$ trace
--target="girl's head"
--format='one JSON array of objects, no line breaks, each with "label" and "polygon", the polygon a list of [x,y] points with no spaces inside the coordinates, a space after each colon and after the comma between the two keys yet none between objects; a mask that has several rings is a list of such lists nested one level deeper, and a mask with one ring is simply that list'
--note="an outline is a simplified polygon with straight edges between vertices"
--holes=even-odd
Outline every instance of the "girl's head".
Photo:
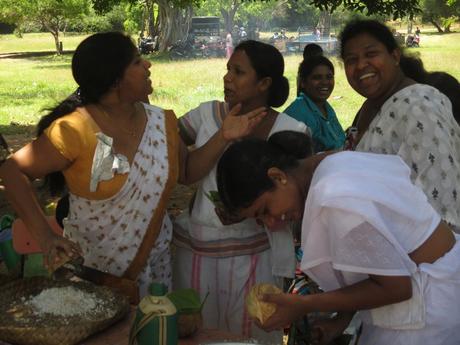
[{"label": "girl's head", "polygon": [[108,32],[104,33],[97,33],[88,37],[79,44],[72,59],[72,74],[79,87],[79,91],[85,103],[95,103],[113,87],[122,80],[125,71],[133,61],[137,53],[137,49],[129,36],[119,32]]},{"label": "girl's head", "polygon": [[227,64],[227,72],[224,78],[224,84],[225,100],[232,105],[239,103],[249,103],[257,99],[264,99],[268,106],[278,107],[284,104],[289,94],[289,84],[287,79],[283,76],[284,72],[284,61],[282,55],[274,46],[257,41],[250,40],[239,43]]},{"label": "girl's head", "polygon": [[445,94],[450,100],[452,105],[452,111],[455,119],[460,125],[460,84],[458,80],[453,76],[445,72],[437,71],[435,72],[427,73],[426,83],[436,88],[441,92]]},{"label": "girl's head", "polygon": [[302,197],[296,183],[291,182],[288,176],[289,171],[299,166],[298,159],[306,158],[312,154],[312,143],[310,138],[303,133],[288,131],[284,131],[272,135],[268,141],[253,139],[243,140],[232,145],[226,150],[219,161],[217,168],[217,182],[220,199],[228,210],[246,217],[258,218],[271,229],[278,228],[289,221],[298,219],[302,213]]},{"label": "girl's head", "polygon": [[334,88],[334,67],[330,60],[323,56],[314,56],[303,60],[299,66],[298,75],[298,93],[302,92],[311,98],[315,102],[323,102],[327,100],[331,94]]},{"label": "girl's head", "polygon": [[311,58],[309,57],[319,56],[323,55],[323,50],[321,46],[315,43],[309,43],[304,47],[303,54],[303,58],[306,59]]}]

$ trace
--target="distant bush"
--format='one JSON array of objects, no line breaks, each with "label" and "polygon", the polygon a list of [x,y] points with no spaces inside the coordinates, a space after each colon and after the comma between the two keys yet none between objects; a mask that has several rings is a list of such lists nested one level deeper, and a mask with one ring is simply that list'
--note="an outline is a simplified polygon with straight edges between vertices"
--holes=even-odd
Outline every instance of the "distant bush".
[{"label": "distant bush", "polygon": [[83,32],[87,33],[92,32],[119,31],[125,31],[124,22],[126,19],[126,15],[123,7],[119,6],[115,6],[111,11],[104,15],[97,15],[93,12],[88,15],[84,16],[83,19],[76,20],[71,22],[66,28],[67,31],[79,32]]}]

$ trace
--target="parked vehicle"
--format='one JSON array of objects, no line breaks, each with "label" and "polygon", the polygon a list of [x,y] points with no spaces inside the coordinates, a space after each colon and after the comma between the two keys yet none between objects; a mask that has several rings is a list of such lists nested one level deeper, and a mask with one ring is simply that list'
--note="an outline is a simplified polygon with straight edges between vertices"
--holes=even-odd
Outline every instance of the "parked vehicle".
[{"label": "parked vehicle", "polygon": [[195,41],[200,43],[201,50],[204,57],[225,57],[225,42],[221,35],[220,18],[213,16],[207,16],[205,17],[192,17],[191,23],[190,34],[194,37]]},{"label": "parked vehicle", "polygon": [[140,54],[144,54],[144,55],[152,53],[155,49],[155,47],[156,43],[154,39],[150,37],[140,37],[139,40],[138,47]]},{"label": "parked vehicle", "polygon": [[186,40],[176,42],[169,48],[170,58],[175,59],[201,58],[218,57],[225,57],[225,41],[220,35],[220,17],[193,17],[189,34]]},{"label": "parked vehicle", "polygon": [[420,40],[420,36],[417,34],[413,35],[408,35],[406,41],[406,46],[409,47],[419,47]]},{"label": "parked vehicle", "polygon": [[194,43],[193,39],[189,37],[185,40],[179,40],[169,47],[169,50],[170,58],[174,60],[191,58],[196,57],[198,51],[195,46]]},{"label": "parked vehicle", "polygon": [[337,50],[338,46],[338,40],[334,37],[323,37],[318,39],[317,35],[313,34],[300,34],[297,38],[289,39],[286,43],[286,52],[291,53],[302,53],[304,49],[307,44],[312,43],[318,44],[322,48],[325,53],[330,54],[335,54]]}]

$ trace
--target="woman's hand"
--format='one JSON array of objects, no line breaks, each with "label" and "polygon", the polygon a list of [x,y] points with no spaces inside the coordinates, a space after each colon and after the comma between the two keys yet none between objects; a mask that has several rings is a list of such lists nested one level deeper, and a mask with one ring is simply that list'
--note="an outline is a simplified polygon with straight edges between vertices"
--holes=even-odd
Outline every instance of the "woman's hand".
[{"label": "woman's hand", "polygon": [[221,131],[223,138],[227,141],[231,141],[242,138],[250,134],[253,130],[267,114],[267,109],[264,107],[257,108],[252,111],[242,115],[238,115],[241,109],[241,104],[238,104],[232,108],[229,113],[225,118],[222,126]]},{"label": "woman's hand", "polygon": [[288,327],[292,323],[309,312],[305,305],[304,301],[306,296],[302,296],[293,294],[266,294],[262,297],[264,302],[272,303],[276,305],[276,312],[262,325],[258,326],[268,332],[278,329],[282,329]]},{"label": "woman's hand", "polygon": [[40,246],[42,250],[43,254],[44,262],[43,260],[44,265],[50,272],[54,272],[58,268],[70,260],[82,256],[82,252],[79,245],[63,237],[53,233],[51,233],[48,237],[44,239],[40,242]]}]

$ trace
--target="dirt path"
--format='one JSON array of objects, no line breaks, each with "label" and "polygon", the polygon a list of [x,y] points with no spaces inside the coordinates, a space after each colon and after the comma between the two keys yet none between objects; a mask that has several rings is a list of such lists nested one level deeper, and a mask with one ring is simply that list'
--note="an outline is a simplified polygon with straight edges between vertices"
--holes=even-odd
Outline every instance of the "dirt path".
[{"label": "dirt path", "polygon": [[[188,207],[188,203],[194,192],[195,188],[181,185],[177,185],[174,190],[168,204],[168,209],[172,215],[178,215],[180,212]],[[15,151],[22,147],[32,139],[32,137],[27,135],[4,135],[5,139],[11,148]],[[52,197],[48,193],[41,188],[39,188],[40,184],[38,180],[34,184],[37,188],[39,199],[42,205],[46,205],[57,199]],[[3,192],[0,190],[0,216],[9,213],[13,213],[13,210],[6,200]]]}]

